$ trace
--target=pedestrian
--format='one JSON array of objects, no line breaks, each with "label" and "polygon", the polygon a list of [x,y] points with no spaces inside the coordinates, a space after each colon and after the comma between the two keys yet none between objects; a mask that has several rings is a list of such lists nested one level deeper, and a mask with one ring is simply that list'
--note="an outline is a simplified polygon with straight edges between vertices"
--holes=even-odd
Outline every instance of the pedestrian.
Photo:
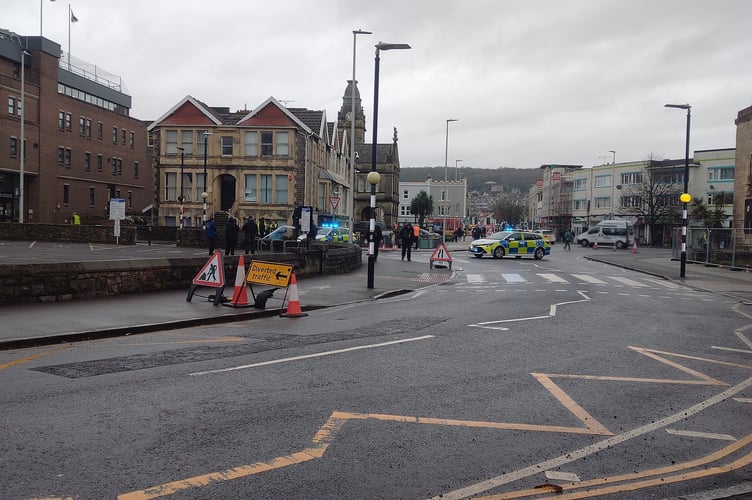
[{"label": "pedestrian", "polygon": [[214,221],[214,217],[210,216],[205,225],[205,230],[209,243],[209,255],[213,255],[215,250],[217,235],[217,227]]},{"label": "pedestrian", "polygon": [[235,249],[238,239],[238,233],[240,229],[234,217],[229,217],[227,222],[225,225],[225,256],[234,255]]},{"label": "pedestrian", "polygon": [[373,233],[374,253],[374,262],[377,260],[379,248],[383,240],[383,233],[380,226],[377,225]]},{"label": "pedestrian", "polygon": [[567,229],[567,230],[564,234],[563,238],[565,243],[564,246],[564,250],[571,250],[571,242],[573,241],[574,237],[573,232],[572,234],[571,230]]},{"label": "pedestrian", "polygon": [[416,251],[419,247],[420,229],[420,228],[418,224],[416,224],[416,225],[412,227],[413,233],[413,238]]},{"label": "pedestrian", "polygon": [[72,217],[72,224],[75,225],[79,225],[81,224],[81,220],[79,214],[76,213],[78,212],[73,212]]},{"label": "pedestrian", "polygon": [[473,229],[472,232],[472,236],[474,240],[481,239],[482,235],[481,231],[479,226],[476,225]]},{"label": "pedestrian", "polygon": [[[256,243],[256,239],[259,235],[260,226],[259,228],[251,215],[249,216],[243,226],[244,238],[244,252],[247,256],[250,250],[250,254],[255,254]],[[263,219],[261,219],[261,223],[263,223]]]},{"label": "pedestrian", "polygon": [[257,235],[262,237],[267,235],[266,234],[266,225],[265,220],[264,218],[260,218],[260,220],[257,226]]},{"label": "pedestrian", "polygon": [[402,254],[402,260],[404,261],[406,255],[409,262],[411,259],[411,254],[412,240],[414,237],[413,227],[410,223],[406,223],[401,229],[399,233],[399,239],[401,244]]}]

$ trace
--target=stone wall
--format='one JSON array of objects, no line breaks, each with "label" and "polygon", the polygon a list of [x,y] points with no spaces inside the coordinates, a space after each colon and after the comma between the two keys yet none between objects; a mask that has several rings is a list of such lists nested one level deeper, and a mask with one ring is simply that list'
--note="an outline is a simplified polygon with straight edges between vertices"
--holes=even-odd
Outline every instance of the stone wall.
[{"label": "stone wall", "polygon": [[[205,264],[206,259],[188,258],[152,259],[121,261],[103,261],[68,263],[9,265],[0,265],[0,304],[63,301],[167,290],[185,290],[187,294],[193,279]],[[297,249],[293,252],[262,254],[258,260],[292,264],[297,278],[302,278],[322,274],[346,273],[356,269],[362,264],[362,254],[360,248],[350,245],[314,245],[309,250]],[[239,256],[224,257],[225,291],[233,289]]]},{"label": "stone wall", "polygon": [[[117,243],[114,234],[114,225],[74,225],[26,223],[22,224],[14,223],[1,223],[0,228],[0,240],[73,242],[86,243]],[[119,244],[135,244],[136,240],[135,226],[121,226]]]}]

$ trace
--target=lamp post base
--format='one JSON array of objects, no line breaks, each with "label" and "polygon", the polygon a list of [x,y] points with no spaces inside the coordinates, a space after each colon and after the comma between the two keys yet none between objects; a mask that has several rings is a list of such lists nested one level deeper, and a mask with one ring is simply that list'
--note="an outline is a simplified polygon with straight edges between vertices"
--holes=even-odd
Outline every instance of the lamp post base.
[{"label": "lamp post base", "polygon": [[369,253],[368,258],[368,273],[367,288],[372,289],[374,288],[375,260],[375,256]]}]

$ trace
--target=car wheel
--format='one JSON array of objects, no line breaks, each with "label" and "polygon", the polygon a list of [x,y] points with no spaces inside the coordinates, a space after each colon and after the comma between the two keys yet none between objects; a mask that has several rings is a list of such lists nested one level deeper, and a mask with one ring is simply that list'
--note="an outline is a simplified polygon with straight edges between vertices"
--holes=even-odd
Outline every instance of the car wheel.
[{"label": "car wheel", "polygon": [[582,240],[581,241],[581,246],[584,247],[589,247],[589,243],[588,240],[584,239]]},{"label": "car wheel", "polygon": [[493,254],[493,258],[497,259],[499,258],[503,258],[505,253],[503,248],[502,247],[498,247],[494,249]]},{"label": "car wheel", "polygon": [[617,241],[616,244],[616,248],[621,249],[625,248],[625,243],[622,241]]},{"label": "car wheel", "polygon": [[542,260],[545,255],[545,251],[543,248],[539,247],[535,250],[534,254],[534,258],[537,260]]}]

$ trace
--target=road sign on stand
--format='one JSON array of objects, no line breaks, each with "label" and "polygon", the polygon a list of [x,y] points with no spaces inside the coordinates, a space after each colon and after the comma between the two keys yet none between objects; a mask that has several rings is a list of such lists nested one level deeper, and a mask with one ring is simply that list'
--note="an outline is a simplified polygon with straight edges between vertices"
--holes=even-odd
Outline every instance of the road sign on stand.
[{"label": "road sign on stand", "polygon": [[446,262],[450,270],[452,267],[452,258],[446,247],[443,243],[438,243],[437,247],[432,254],[430,258],[430,268],[433,268],[435,262]]},{"label": "road sign on stand", "polygon": [[218,305],[220,302],[225,283],[224,282],[224,271],[221,251],[215,251],[199,272],[194,278],[190,289],[186,301],[190,302],[195,290],[200,286],[215,288],[216,292],[214,296],[214,305]]}]

